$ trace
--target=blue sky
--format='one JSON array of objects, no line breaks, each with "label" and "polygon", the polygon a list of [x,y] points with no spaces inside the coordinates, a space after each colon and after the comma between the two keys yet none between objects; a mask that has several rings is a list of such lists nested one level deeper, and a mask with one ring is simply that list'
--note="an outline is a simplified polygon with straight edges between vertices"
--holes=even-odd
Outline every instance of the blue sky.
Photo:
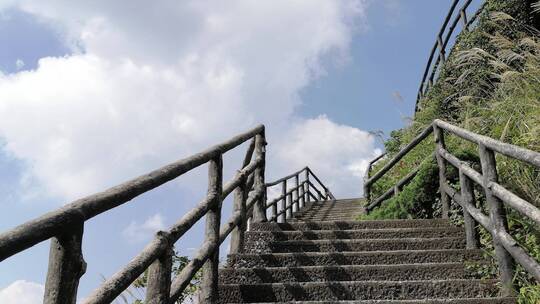
[{"label": "blue sky", "polygon": [[[135,1],[129,13],[121,6],[101,1],[96,4],[57,1],[51,5],[29,0],[0,4],[0,153],[0,202],[4,211],[0,217],[0,231],[4,231],[74,199],[113,185],[171,161],[187,156],[260,122],[265,123],[269,134],[268,179],[275,178],[309,164],[334,190],[338,197],[360,196],[361,176],[368,160],[379,153],[382,145],[367,132],[381,129],[385,133],[404,126],[405,118],[412,115],[418,86],[429,51],[451,1],[399,0],[323,2],[316,5],[301,1],[294,5],[264,2],[263,9],[242,2],[225,8],[215,3],[176,5],[174,1],[155,7],[145,7],[145,1]],[[205,168],[200,168],[173,182],[88,222],[85,227],[84,251],[89,268],[80,285],[81,298],[98,286],[101,274],[108,276],[121,267],[144,246],[155,230],[167,228],[204,195]],[[19,289],[38,294],[46,274],[48,243],[43,243],[0,264],[0,299],[6,301]],[[178,243],[179,252],[188,255],[200,244],[202,227],[198,226]],[[225,157],[226,176],[231,177],[243,151],[236,150]],[[224,213],[230,212],[230,204],[225,203]],[[25,284],[13,285],[16,280],[24,280]]]}]

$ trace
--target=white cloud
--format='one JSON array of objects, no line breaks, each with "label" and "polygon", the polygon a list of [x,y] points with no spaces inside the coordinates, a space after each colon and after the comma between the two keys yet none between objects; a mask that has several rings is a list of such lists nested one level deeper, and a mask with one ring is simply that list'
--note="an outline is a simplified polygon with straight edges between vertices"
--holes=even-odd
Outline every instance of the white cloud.
[{"label": "white cloud", "polygon": [[40,284],[23,280],[18,280],[3,289],[0,289],[0,303],[5,304],[37,304],[42,303],[43,299],[44,290],[44,286]]},{"label": "white cloud", "polygon": [[344,125],[336,124],[323,115],[313,119],[309,119],[296,125],[289,134],[283,138],[278,151],[279,157],[282,161],[281,165],[291,168],[299,168],[308,165],[314,172],[330,189],[338,197],[350,197],[357,196],[361,191],[362,180],[369,161],[381,152],[374,147],[374,138],[368,132]]},{"label": "white cloud", "polygon": [[166,228],[164,223],[164,219],[162,215],[158,213],[148,218],[141,224],[135,221],[133,221],[122,231],[122,235],[131,243],[136,243],[144,241],[150,239],[152,235],[158,231],[162,231]]},{"label": "white cloud", "polygon": [[[36,70],[0,76],[0,135],[6,142],[5,151],[28,163],[28,174],[50,195],[67,199],[73,199],[100,190],[201,149],[258,123],[267,123],[271,151],[283,151],[282,145],[288,145],[279,139],[292,128],[312,123],[295,116],[294,110],[301,103],[297,92],[325,71],[320,58],[329,57],[339,61],[347,60],[350,42],[356,27],[362,24],[365,0],[331,1],[322,0],[298,1],[162,1],[150,4],[142,0],[123,2],[116,1],[14,0],[12,5],[54,25],[74,51],[72,55],[59,58],[42,58]],[[317,161],[335,163],[340,159],[347,164],[340,180],[347,182],[349,174],[356,174],[359,160],[373,144],[368,140],[347,148],[348,137],[338,136],[332,141],[347,140],[334,146],[333,151],[319,145],[310,147]],[[336,129],[327,118],[319,127],[329,127],[336,132],[344,130],[352,134],[355,129],[342,127]],[[280,153],[267,165],[271,167],[282,161],[292,162],[287,155]],[[332,176],[324,176],[328,181],[338,174],[334,171]],[[306,127],[304,132],[317,132]],[[285,174],[290,168],[282,167]]]}]

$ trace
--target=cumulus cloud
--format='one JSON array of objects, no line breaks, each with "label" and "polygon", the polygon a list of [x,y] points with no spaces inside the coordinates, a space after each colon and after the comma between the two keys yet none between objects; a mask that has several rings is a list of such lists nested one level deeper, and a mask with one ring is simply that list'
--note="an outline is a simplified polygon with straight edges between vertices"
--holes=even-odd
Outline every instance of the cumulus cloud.
[{"label": "cumulus cloud", "polygon": [[42,303],[43,299],[44,290],[44,286],[40,284],[23,280],[18,280],[3,289],[0,289],[0,303],[5,304],[37,304]]},{"label": "cumulus cloud", "polygon": [[282,165],[291,168],[300,168],[306,165],[310,167],[336,195],[343,197],[350,197],[357,196],[360,192],[362,180],[370,160],[381,152],[375,147],[374,138],[367,132],[348,126],[335,123],[323,115],[313,119],[309,119],[295,125],[292,129],[281,141],[277,153]]},{"label": "cumulus cloud", "polygon": [[[362,23],[365,6],[364,0],[332,1],[159,1],[149,6],[147,1],[67,1],[13,0],[3,6],[19,9],[53,25],[74,52],[66,57],[40,59],[37,69],[0,76],[0,135],[6,142],[5,151],[26,162],[29,175],[52,196],[73,199],[102,189],[199,150],[222,139],[260,123],[267,124],[269,141],[275,151],[284,151],[285,147],[294,148],[296,157],[278,152],[269,167],[283,161],[295,166],[305,164],[300,153],[303,147],[311,149],[309,161],[324,174],[331,173],[329,180],[339,176],[338,168],[344,170],[338,184],[351,182],[348,178],[363,170],[361,158],[370,154],[367,150],[373,148],[372,141],[360,130],[334,124],[327,117],[306,121],[293,112],[301,102],[298,92],[314,78],[324,74],[323,57],[346,62],[353,33]],[[307,142],[289,144],[279,139],[290,132],[287,137],[294,141],[301,131],[320,143],[320,134],[324,134],[332,148]],[[331,169],[330,163],[341,165]],[[291,169],[283,166],[283,173]],[[361,136],[361,140],[348,136]]]},{"label": "cumulus cloud", "polygon": [[164,223],[164,219],[162,215],[158,213],[148,218],[142,223],[138,223],[137,221],[133,221],[123,230],[122,235],[130,242],[135,243],[144,241],[149,239],[152,235],[158,231],[162,231],[166,228]]}]

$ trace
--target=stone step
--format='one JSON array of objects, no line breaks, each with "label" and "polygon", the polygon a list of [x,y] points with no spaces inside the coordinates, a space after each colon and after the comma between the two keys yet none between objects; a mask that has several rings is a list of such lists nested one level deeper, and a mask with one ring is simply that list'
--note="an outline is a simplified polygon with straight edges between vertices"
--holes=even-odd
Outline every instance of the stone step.
[{"label": "stone step", "polygon": [[293,216],[290,220],[294,219],[302,221],[352,221],[357,219],[362,213],[351,213],[353,212],[345,214],[338,215],[334,214],[322,215],[311,215]]},{"label": "stone step", "polygon": [[391,250],[418,250],[441,249],[461,249],[465,248],[465,241],[462,237],[454,238],[447,237],[445,238],[413,238],[391,239],[363,239],[341,240],[309,240],[281,241],[268,243],[268,247],[270,251],[275,253],[280,252],[345,252],[358,251]]},{"label": "stone step", "polygon": [[308,222],[319,221],[351,221],[357,219],[360,214],[348,214],[350,215],[332,216],[327,216],[307,217],[298,217],[289,219],[288,221],[299,222],[303,222],[310,221]]},{"label": "stone step", "polygon": [[313,208],[305,207],[294,213],[300,215],[302,214],[325,213],[327,214],[334,213],[356,212],[363,211],[362,207],[355,206],[351,206],[349,207],[322,207],[318,208],[314,207]]},{"label": "stone step", "polygon": [[325,218],[317,220],[314,220],[310,218],[304,219],[303,218],[297,219],[290,219],[286,221],[293,223],[304,222],[323,221],[333,221],[337,222],[346,221],[351,221],[356,219],[356,217],[352,216],[348,216],[350,217],[336,217],[338,218],[333,217]]},{"label": "stone step", "polygon": [[345,252],[341,253],[321,252],[291,253],[249,254],[246,253],[229,255],[228,262],[229,267],[238,268],[265,267],[288,267],[311,266],[318,266],[323,265],[327,266],[350,265],[398,264],[425,263],[461,262],[470,261],[478,261],[482,259],[482,250],[451,249],[449,250],[410,250],[388,251]]},{"label": "stone step", "polygon": [[422,238],[465,237],[463,228],[453,227],[442,228],[436,227],[434,228],[395,228],[375,229],[353,230],[322,230],[300,231],[248,231],[245,235],[247,241],[262,239],[269,241],[304,240],[340,239],[381,239],[404,238]]},{"label": "stone step", "polygon": [[369,265],[325,266],[283,267],[259,268],[222,269],[220,272],[220,282],[223,284],[247,284],[270,283],[313,282],[352,281],[402,281],[411,280],[415,281],[422,280],[461,279],[473,278],[472,272],[468,271],[463,263],[439,263],[429,264]]},{"label": "stone step", "polygon": [[308,230],[347,230],[370,229],[397,228],[417,228],[440,227],[453,227],[447,220],[441,219],[430,219],[426,220],[381,220],[359,221],[332,221],[310,222],[279,223],[269,222],[251,224],[251,230],[256,231],[282,231],[299,230],[303,231]]},{"label": "stone step", "polygon": [[339,206],[334,205],[330,206],[322,206],[318,207],[312,206],[303,207],[302,209],[297,212],[301,213],[320,212],[338,212],[359,210],[363,210],[362,206],[355,205],[345,206]]},{"label": "stone step", "polygon": [[339,220],[344,218],[347,220],[355,220],[358,216],[362,214],[363,213],[357,212],[349,212],[351,213],[337,214],[319,214],[311,215],[293,216],[293,220],[294,219],[305,221],[339,221]]},{"label": "stone step", "polygon": [[340,205],[360,205],[366,202],[362,199],[348,199],[344,200],[342,199],[343,200],[327,201],[315,201],[311,200],[310,202],[306,202],[306,205],[327,205],[331,204]]},{"label": "stone step", "polygon": [[399,281],[372,281],[316,282],[292,283],[242,284],[223,284],[219,286],[220,301],[224,303],[237,302],[243,303],[250,302],[254,303],[269,302],[310,301],[364,300],[378,300],[387,299],[400,300],[429,299],[438,298],[443,299],[492,297],[496,295],[499,289],[495,280],[463,280]]},{"label": "stone step", "polygon": [[[494,297],[492,298],[478,298],[444,299],[426,299],[404,300],[377,300],[343,301],[299,301],[277,302],[273,302],[259,303],[262,304],[288,303],[293,304],[335,304],[333,303],[342,304],[513,304],[517,303],[516,298],[502,297]],[[237,304],[235,303],[227,303],[230,304]]]},{"label": "stone step", "polygon": [[350,218],[353,220],[355,220],[357,216],[361,214],[360,212],[347,212],[349,213],[337,214],[318,214],[310,215],[294,216],[293,218],[305,221],[330,221],[335,219],[339,220],[341,218]]},{"label": "stone step", "polygon": [[360,214],[364,211],[363,210],[356,208],[355,209],[335,210],[323,211],[325,210],[319,210],[305,211],[295,212],[292,214],[296,217],[308,216],[321,215],[329,216],[330,215],[335,215],[356,214]]},{"label": "stone step", "polygon": [[336,204],[334,205],[329,204],[325,205],[318,205],[320,206],[312,205],[303,206],[299,212],[315,212],[326,211],[330,212],[348,210],[362,210],[364,206],[356,205],[340,205]]}]

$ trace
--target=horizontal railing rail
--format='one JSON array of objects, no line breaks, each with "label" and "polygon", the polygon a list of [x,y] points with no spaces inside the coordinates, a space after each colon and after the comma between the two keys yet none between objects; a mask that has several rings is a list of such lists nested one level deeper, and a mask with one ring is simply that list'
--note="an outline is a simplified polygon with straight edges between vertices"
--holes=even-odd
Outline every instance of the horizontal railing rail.
[{"label": "horizontal railing rail", "polygon": [[[84,226],[86,221],[98,215],[128,202],[134,198],[182,175],[204,164],[208,164],[208,192],[205,198],[166,231],[159,231],[150,243],[125,266],[104,282],[85,299],[83,303],[110,303],[123,293],[132,283],[147,270],[148,274],[145,303],[173,303],[179,299],[198,271],[203,270],[199,299],[205,303],[217,303],[218,287],[219,246],[231,234],[230,253],[242,252],[244,247],[244,235],[249,222],[263,222],[268,220],[267,209],[278,204],[268,204],[266,197],[266,188],[295,177],[296,187],[285,192],[285,196],[278,199],[288,201],[281,213],[298,210],[310,199],[325,200],[333,197],[329,189],[307,167],[274,183],[265,184],[265,150],[266,143],[264,126],[260,125],[253,129],[194,155],[170,164],[102,192],[85,197],[0,234],[0,262],[43,241],[51,239],[49,262],[45,287],[44,303],[76,303],[79,280],[87,269],[82,250]],[[206,217],[205,240],[192,260],[172,279],[172,258],[174,244],[203,217]],[[228,182],[223,183],[223,154],[249,141],[241,169]],[[232,216],[226,221],[221,220],[222,203],[232,192],[234,196]],[[298,183],[300,173],[305,173],[305,181]],[[308,179],[313,176],[320,186],[316,186]],[[271,219],[276,222],[279,215],[276,211]],[[286,221],[290,215],[281,220]]]},{"label": "horizontal railing rail", "polygon": [[[478,249],[480,245],[479,235],[475,222],[483,226],[492,236],[501,279],[505,293],[509,295],[513,293],[512,281],[515,274],[515,262],[519,263],[530,275],[540,282],[540,264],[523,249],[509,232],[506,216],[506,210],[504,205],[518,212],[540,226],[540,209],[533,204],[519,197],[499,183],[495,157],[496,153],[524,162],[540,169],[540,153],[531,150],[506,143],[466,130],[441,120],[434,120],[432,124],[421,132],[413,141],[402,149],[377,172],[365,180],[364,190],[371,191],[371,186],[393,167],[409,152],[430,134],[435,133],[435,154],[439,171],[439,186],[442,208],[442,218],[448,218],[450,208],[449,204],[453,201],[459,205],[463,211],[467,249]],[[462,161],[448,151],[445,146],[445,132],[449,133],[474,144],[478,145],[482,173],[476,171],[466,162]],[[371,211],[389,198],[399,193],[399,189],[412,180],[418,171],[417,167],[390,189],[374,200],[369,200],[366,209],[366,213]],[[475,197],[474,184],[481,186],[486,199],[489,215],[484,214],[482,210],[475,206]],[[457,169],[459,173],[459,192],[453,188],[447,180],[445,168],[448,163]],[[370,193],[366,193],[365,197],[370,197]]]},{"label": "horizontal railing rail", "polygon": [[[462,25],[461,27],[462,31],[468,31],[485,7],[486,3],[484,2],[476,12],[472,16],[469,20],[468,15],[468,10],[473,0],[454,0],[451,5],[446,17],[438,33],[434,44],[430,52],[428,59],[418,91],[415,107],[415,114],[420,108],[420,100],[426,95],[428,91],[437,81],[437,76],[445,62],[447,58],[446,54],[448,53],[448,45],[460,21]],[[463,3],[456,13],[456,9],[461,2]],[[435,63],[432,62],[435,58]]]}]

